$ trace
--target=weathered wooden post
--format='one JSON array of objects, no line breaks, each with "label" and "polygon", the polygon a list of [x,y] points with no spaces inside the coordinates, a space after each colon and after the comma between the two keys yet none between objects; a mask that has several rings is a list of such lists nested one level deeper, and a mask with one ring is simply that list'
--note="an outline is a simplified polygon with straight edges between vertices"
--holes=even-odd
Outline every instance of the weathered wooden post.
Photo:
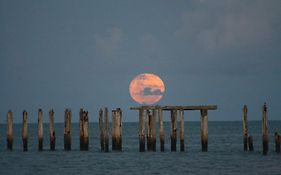
[{"label": "weathered wooden post", "polygon": [[248,140],[249,151],[254,151],[253,141],[253,137],[251,135],[250,137],[249,135]]},{"label": "weathered wooden post", "polygon": [[275,132],[275,149],[276,153],[280,153],[280,146],[281,138],[279,133],[277,132]]},{"label": "weathered wooden post", "polygon": [[86,151],[88,150],[89,140],[88,123],[88,112],[83,110],[84,109],[80,109],[80,117],[79,121],[80,131],[80,150],[82,151]]},{"label": "weathered wooden post", "polygon": [[7,116],[7,148],[8,150],[12,150],[13,148],[13,115],[12,111],[8,111]]},{"label": "weathered wooden post", "polygon": [[71,110],[67,109],[65,110],[64,123],[64,150],[69,151],[71,150]]},{"label": "weathered wooden post", "polygon": [[112,133],[112,150],[115,151],[122,151],[122,112],[120,108],[116,108],[118,109],[112,111],[112,126],[113,124]]},{"label": "weathered wooden post", "polygon": [[180,111],[180,151],[183,151],[181,152],[185,151],[184,136],[184,110],[180,110],[179,113]]},{"label": "weathered wooden post", "polygon": [[151,147],[152,151],[154,151],[155,153],[156,149],[156,127],[155,129],[156,121],[156,110],[154,109],[152,110],[151,123],[150,127],[151,129],[151,145],[152,143]]},{"label": "weathered wooden post", "polygon": [[28,151],[28,113],[25,111],[23,111],[23,120],[22,133],[23,149],[23,151]]},{"label": "weathered wooden post", "polygon": [[171,151],[176,151],[177,139],[177,110],[173,110],[175,109],[171,110],[171,126],[170,130],[171,136],[170,135],[171,139]]},{"label": "weathered wooden post", "polygon": [[108,110],[109,109],[105,108],[105,124],[104,137],[105,137],[104,141],[105,145],[104,143],[104,148],[105,152],[108,152],[109,150],[109,133],[108,129],[109,131],[108,120]]},{"label": "weathered wooden post", "polygon": [[103,121],[103,111],[101,108],[99,111],[99,121],[100,135],[100,141],[101,151],[104,151],[105,149],[104,145],[105,141],[104,142],[105,137],[104,136]]},{"label": "weathered wooden post", "polygon": [[163,152],[164,152],[164,134],[163,119],[163,112],[161,108],[158,108],[158,115],[159,127],[159,131],[160,147],[160,151]]},{"label": "weathered wooden post", "polygon": [[151,115],[149,110],[146,110],[146,122],[147,138],[147,151],[151,151],[152,149],[152,145],[151,141],[152,143],[151,136]]},{"label": "weathered wooden post", "polygon": [[144,152],[145,150],[145,132],[144,117],[144,111],[141,107],[139,110],[139,150],[140,152]]},{"label": "weathered wooden post", "polygon": [[201,138],[202,152],[207,152],[208,150],[208,111],[205,109],[201,109]]},{"label": "weathered wooden post", "polygon": [[50,150],[53,151],[55,150],[56,137],[55,134],[54,119],[54,112],[55,111],[51,110],[49,112],[49,121],[50,119],[49,128],[50,144]]},{"label": "weathered wooden post", "polygon": [[262,132],[263,148],[263,155],[266,155],[268,152],[268,143],[269,139],[268,134],[268,129],[267,108],[266,103],[264,103],[262,110],[263,113],[262,118]]},{"label": "weathered wooden post", "polygon": [[248,126],[247,115],[248,109],[246,105],[244,105],[243,110],[243,139],[244,147],[244,151],[247,151],[248,149]]},{"label": "weathered wooden post", "polygon": [[38,114],[38,149],[39,151],[43,151],[43,113],[42,109],[39,109]]}]

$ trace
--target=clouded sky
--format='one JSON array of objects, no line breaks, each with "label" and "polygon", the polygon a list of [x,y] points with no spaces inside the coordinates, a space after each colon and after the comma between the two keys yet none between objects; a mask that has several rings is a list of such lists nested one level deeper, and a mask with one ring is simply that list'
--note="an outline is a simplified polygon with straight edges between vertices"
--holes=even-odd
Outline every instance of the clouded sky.
[{"label": "clouded sky", "polygon": [[[0,0],[0,116],[0,122],[5,122],[6,114],[9,109],[13,109],[15,122],[21,122],[21,113],[24,109],[28,111],[30,120],[36,122],[38,108],[42,108],[46,117],[44,121],[48,122],[47,111],[51,108],[55,109],[56,121],[63,122],[63,111],[67,107],[72,109],[74,121],[78,121],[79,108],[83,107],[88,110],[92,121],[97,121],[99,108],[107,106],[111,109],[119,107],[123,109],[124,121],[136,121],[138,117],[137,111],[129,111],[129,107],[138,105],[131,99],[128,89],[130,81],[138,74],[146,72],[159,75],[165,83],[165,94],[159,105],[190,105],[213,104],[218,105],[218,110],[209,112],[209,120],[240,120],[242,116],[242,108],[245,103],[249,105],[249,120],[261,120],[261,107],[265,101],[269,105],[269,119],[281,119],[281,1],[275,0],[224,0],[210,1],[206,0],[174,1],[133,1],[129,0],[119,1],[85,1],[27,1]],[[185,112],[188,120],[199,120],[199,112]]]}]

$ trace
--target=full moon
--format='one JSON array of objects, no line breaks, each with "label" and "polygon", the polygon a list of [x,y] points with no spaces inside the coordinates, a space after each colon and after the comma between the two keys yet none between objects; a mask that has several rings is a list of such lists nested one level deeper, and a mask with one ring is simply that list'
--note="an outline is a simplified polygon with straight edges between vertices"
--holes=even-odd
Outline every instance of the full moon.
[{"label": "full moon", "polygon": [[165,89],[164,83],[163,82],[160,77],[154,74],[148,73],[144,73],[136,76],[131,82],[129,86],[129,89],[130,95],[134,101],[140,104],[145,105],[151,105],[156,103],[162,99]]}]

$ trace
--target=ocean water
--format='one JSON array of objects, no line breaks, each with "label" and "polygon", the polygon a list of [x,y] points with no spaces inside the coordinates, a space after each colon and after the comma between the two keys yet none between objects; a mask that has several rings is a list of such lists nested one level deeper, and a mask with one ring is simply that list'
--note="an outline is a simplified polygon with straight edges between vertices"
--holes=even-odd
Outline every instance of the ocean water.
[{"label": "ocean water", "polygon": [[[254,152],[244,152],[242,140],[242,122],[209,122],[209,141],[208,152],[201,152],[200,133],[200,122],[185,122],[185,152],[179,152],[179,141],[178,139],[177,152],[170,152],[169,127],[169,123],[165,121],[165,153],[160,152],[160,146],[158,136],[157,139],[157,152],[139,152],[138,131],[138,123],[123,123],[123,151],[106,153],[100,152],[98,123],[90,123],[90,140],[89,151],[79,151],[79,142],[78,123],[74,123],[72,127],[72,150],[68,152],[63,150],[63,124],[56,124],[56,151],[49,151],[48,124],[44,124],[44,152],[37,152],[37,124],[29,124],[29,135],[28,152],[22,152],[21,128],[21,124],[14,124],[14,147],[13,151],[6,151],[6,125],[0,124],[0,174],[39,174],[43,175],[56,174],[133,174],[208,174],[212,175],[223,174],[256,174],[281,175],[281,155],[274,152],[275,147],[274,140],[274,132],[277,130],[281,131],[281,121],[269,121],[270,136],[269,151],[267,156],[262,156],[261,127],[261,121],[249,121],[249,131],[254,140]],[[111,139],[110,141],[110,151],[111,149]]]}]

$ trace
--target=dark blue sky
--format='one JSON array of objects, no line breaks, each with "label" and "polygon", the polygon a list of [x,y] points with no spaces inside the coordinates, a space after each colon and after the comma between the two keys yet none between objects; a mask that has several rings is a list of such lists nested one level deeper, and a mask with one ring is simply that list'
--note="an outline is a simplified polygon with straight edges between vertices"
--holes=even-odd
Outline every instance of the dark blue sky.
[{"label": "dark blue sky", "polygon": [[[36,122],[38,108],[43,108],[45,116],[44,121],[48,121],[47,112],[50,108],[54,108],[56,115],[56,121],[63,121],[63,112],[66,107],[71,108],[73,112],[74,121],[78,121],[79,108],[83,107],[90,112],[90,120],[97,121],[99,108],[106,106],[110,108],[122,107],[125,121],[137,121],[138,115],[136,111],[129,111],[128,107],[138,105],[129,96],[128,87],[131,80],[137,75],[144,72],[157,74],[162,78],[166,86],[166,91],[159,105],[185,105],[218,104],[219,110],[209,112],[209,120],[240,120],[244,103],[249,105],[249,120],[261,120],[261,107],[264,102],[268,102],[269,110],[269,119],[281,119],[281,1],[275,0],[232,0],[209,1],[205,0],[175,1],[133,1],[129,0],[119,1],[85,1],[27,1],[0,0],[0,122],[5,122],[6,114],[9,109],[13,109],[15,122],[21,122],[21,112],[25,109],[30,113],[29,117],[31,122]],[[191,112],[186,114],[188,120],[199,120],[199,112]],[[165,114],[168,120],[169,113]]]}]

